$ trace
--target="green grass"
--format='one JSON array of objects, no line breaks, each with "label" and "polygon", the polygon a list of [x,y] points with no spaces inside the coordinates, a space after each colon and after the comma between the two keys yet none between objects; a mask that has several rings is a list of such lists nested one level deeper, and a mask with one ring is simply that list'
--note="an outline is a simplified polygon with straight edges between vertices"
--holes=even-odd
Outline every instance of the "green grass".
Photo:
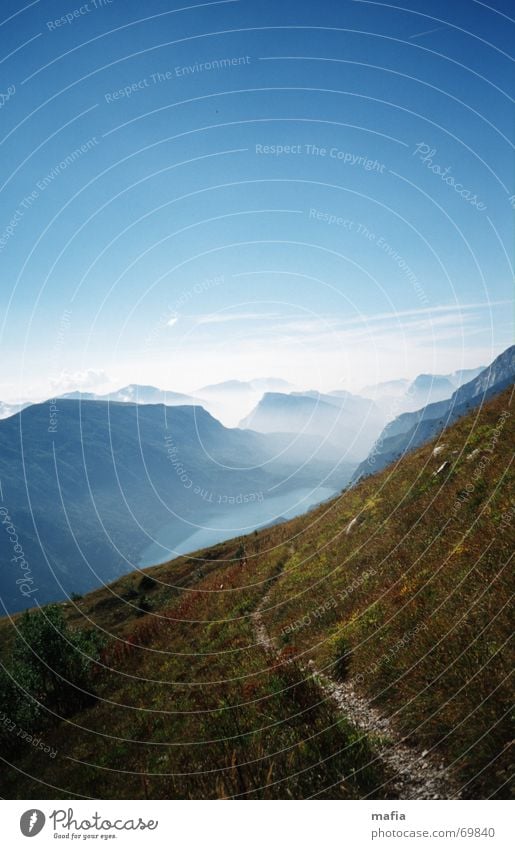
[{"label": "green grass", "polygon": [[[326,674],[351,680],[413,743],[433,751],[453,769],[465,797],[507,796],[510,772],[508,712],[510,708],[509,602],[513,593],[510,562],[513,545],[512,417],[501,418],[511,399],[511,389],[453,425],[438,441],[447,444],[444,454],[432,458],[433,442],[420,448],[396,464],[300,518],[245,537],[246,566],[240,559],[242,537],[206,551],[131,575],[62,607],[72,628],[98,627],[108,639],[92,675],[97,702],[63,721],[45,714],[38,734],[59,752],[53,759],[21,742],[2,771],[2,795],[8,798],[68,798],[73,795],[100,798],[344,798],[383,797],[386,774],[373,753],[373,741],[356,731],[326,698],[305,669],[311,659]],[[281,649],[277,656],[256,645],[251,615],[269,589],[270,599],[262,618]],[[16,619],[0,621],[0,636],[6,660],[12,649]],[[438,477],[432,473],[448,458],[450,466]],[[360,513],[362,519],[346,534],[348,523]],[[466,457],[478,447],[481,452],[470,460]]]}]

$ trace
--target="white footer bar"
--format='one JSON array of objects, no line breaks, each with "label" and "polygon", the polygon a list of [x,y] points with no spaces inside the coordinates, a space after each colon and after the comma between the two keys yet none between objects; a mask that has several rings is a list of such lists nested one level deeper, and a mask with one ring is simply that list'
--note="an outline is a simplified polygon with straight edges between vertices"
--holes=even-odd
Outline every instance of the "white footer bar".
[{"label": "white footer bar", "polygon": [[65,801],[6,801],[1,801],[2,842],[5,847],[36,847],[81,845],[122,847],[139,845],[147,849],[203,847],[207,849],[280,849],[361,849],[365,847],[418,847],[422,849],[442,849],[446,847],[511,849],[515,844],[509,823],[512,803],[503,801],[414,801],[410,802],[274,801]]}]

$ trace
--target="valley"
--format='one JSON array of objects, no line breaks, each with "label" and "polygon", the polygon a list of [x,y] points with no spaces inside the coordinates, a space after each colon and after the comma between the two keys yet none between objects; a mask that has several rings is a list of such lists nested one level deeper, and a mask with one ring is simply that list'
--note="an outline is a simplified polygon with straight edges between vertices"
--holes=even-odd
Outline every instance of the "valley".
[{"label": "valley", "polygon": [[[184,554],[219,543],[238,535],[247,534],[255,530],[302,514],[334,495],[335,491],[328,487],[320,486],[310,489],[299,489],[289,490],[281,495],[274,495],[273,491],[247,494],[241,498],[253,499],[244,503],[237,502],[240,496],[216,496],[217,509],[205,516],[206,525],[199,527],[192,522],[188,528],[179,529],[176,522],[159,529],[154,540],[143,552],[137,565],[141,568],[160,563],[174,555]],[[236,502],[236,506],[226,506],[228,498]]]},{"label": "valley", "polygon": [[[511,703],[510,666],[513,529],[513,390],[512,386],[397,462],[302,516],[123,577],[87,595],[46,609],[58,624],[57,645],[66,629],[86,640],[91,627],[101,642],[91,653],[88,676],[82,685],[89,701],[68,699],[65,714],[56,712],[50,687],[36,717],[24,720],[58,754],[52,759],[26,745],[8,758],[2,775],[2,793],[17,798],[443,798],[504,798],[510,792],[509,711]],[[15,630],[27,627],[34,613],[0,621],[4,663],[19,655]],[[11,683],[2,684],[13,715],[18,709]],[[428,780],[415,781],[410,771],[418,761]],[[5,733],[6,752],[16,743]],[[51,652],[53,641],[48,637],[43,652]]]}]

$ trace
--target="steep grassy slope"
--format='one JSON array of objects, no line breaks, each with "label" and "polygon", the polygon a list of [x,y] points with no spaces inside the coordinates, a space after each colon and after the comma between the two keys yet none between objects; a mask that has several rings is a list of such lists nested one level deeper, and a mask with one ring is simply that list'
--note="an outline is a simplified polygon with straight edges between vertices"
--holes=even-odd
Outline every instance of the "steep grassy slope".
[{"label": "steep grassy slope", "polygon": [[398,727],[414,742],[445,757],[465,785],[465,795],[506,792],[505,783],[509,778],[509,713],[512,702],[510,652],[512,629],[509,607],[513,591],[512,563],[515,512],[512,459],[514,432],[510,389],[485,407],[464,418],[443,433],[437,441],[425,445],[394,466],[369,479],[311,517],[310,527],[290,526],[291,537],[296,540],[296,550],[269,599],[268,626],[293,657],[316,660],[317,667],[331,674],[346,673],[386,714],[392,714]]},{"label": "steep grassy slope", "polygon": [[[108,638],[92,682],[98,698],[92,706],[60,721],[46,713],[38,735],[58,752],[53,759],[24,741],[3,752],[14,765],[2,769],[2,796],[21,798],[88,796],[108,798],[219,797],[247,795],[253,798],[303,798],[317,794],[335,799],[387,795],[389,777],[375,755],[375,742],[354,731],[320,687],[317,673],[348,679],[414,744],[433,752],[451,768],[465,797],[506,796],[509,777],[509,712],[510,562],[513,545],[513,420],[510,389],[447,429],[436,443],[427,444],[383,472],[300,518],[147,571],[128,576],[65,607],[67,620],[74,629],[96,624]],[[260,645],[252,615],[260,605],[265,628],[280,648],[279,654]],[[8,659],[19,617],[0,622],[0,641]]]},{"label": "steep grassy slope", "polygon": [[95,705],[57,724],[52,716],[45,717],[39,736],[58,753],[54,758],[21,742],[9,758],[17,767],[2,769],[2,796],[23,798],[84,796],[110,798],[220,798],[249,795],[254,798],[305,797],[337,783],[332,793],[338,798],[358,798],[369,793],[381,797],[384,776],[364,737],[356,733],[324,698],[316,683],[305,679],[295,664],[280,664],[256,644],[249,614],[260,599],[266,579],[276,571],[281,552],[262,556],[252,575],[253,584],[245,587],[249,576],[238,558],[229,566],[219,559],[235,557],[237,549],[218,546],[203,563],[185,559],[153,571],[157,585],[147,590],[145,606],[153,605],[153,612],[139,617],[138,577],[120,580],[110,590],[93,593],[75,608],[68,607],[70,620],[81,625],[90,618],[116,636],[106,646],[92,683],[99,698]]}]

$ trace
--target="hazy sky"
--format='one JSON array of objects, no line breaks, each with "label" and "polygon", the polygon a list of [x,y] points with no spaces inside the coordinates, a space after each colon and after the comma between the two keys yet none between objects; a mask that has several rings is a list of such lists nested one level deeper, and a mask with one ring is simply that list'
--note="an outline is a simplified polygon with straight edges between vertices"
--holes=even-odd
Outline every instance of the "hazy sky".
[{"label": "hazy sky", "polygon": [[77,388],[100,390],[134,381],[183,391],[226,379],[281,375],[298,385],[328,389],[347,388],[423,371],[444,372],[488,362],[513,339],[511,254],[513,218],[513,65],[510,56],[515,37],[511,0],[404,1],[400,6],[365,0],[242,0],[184,5],[166,0],[91,0],[87,3],[4,0],[0,15],[0,238],[1,400],[42,397]]}]

